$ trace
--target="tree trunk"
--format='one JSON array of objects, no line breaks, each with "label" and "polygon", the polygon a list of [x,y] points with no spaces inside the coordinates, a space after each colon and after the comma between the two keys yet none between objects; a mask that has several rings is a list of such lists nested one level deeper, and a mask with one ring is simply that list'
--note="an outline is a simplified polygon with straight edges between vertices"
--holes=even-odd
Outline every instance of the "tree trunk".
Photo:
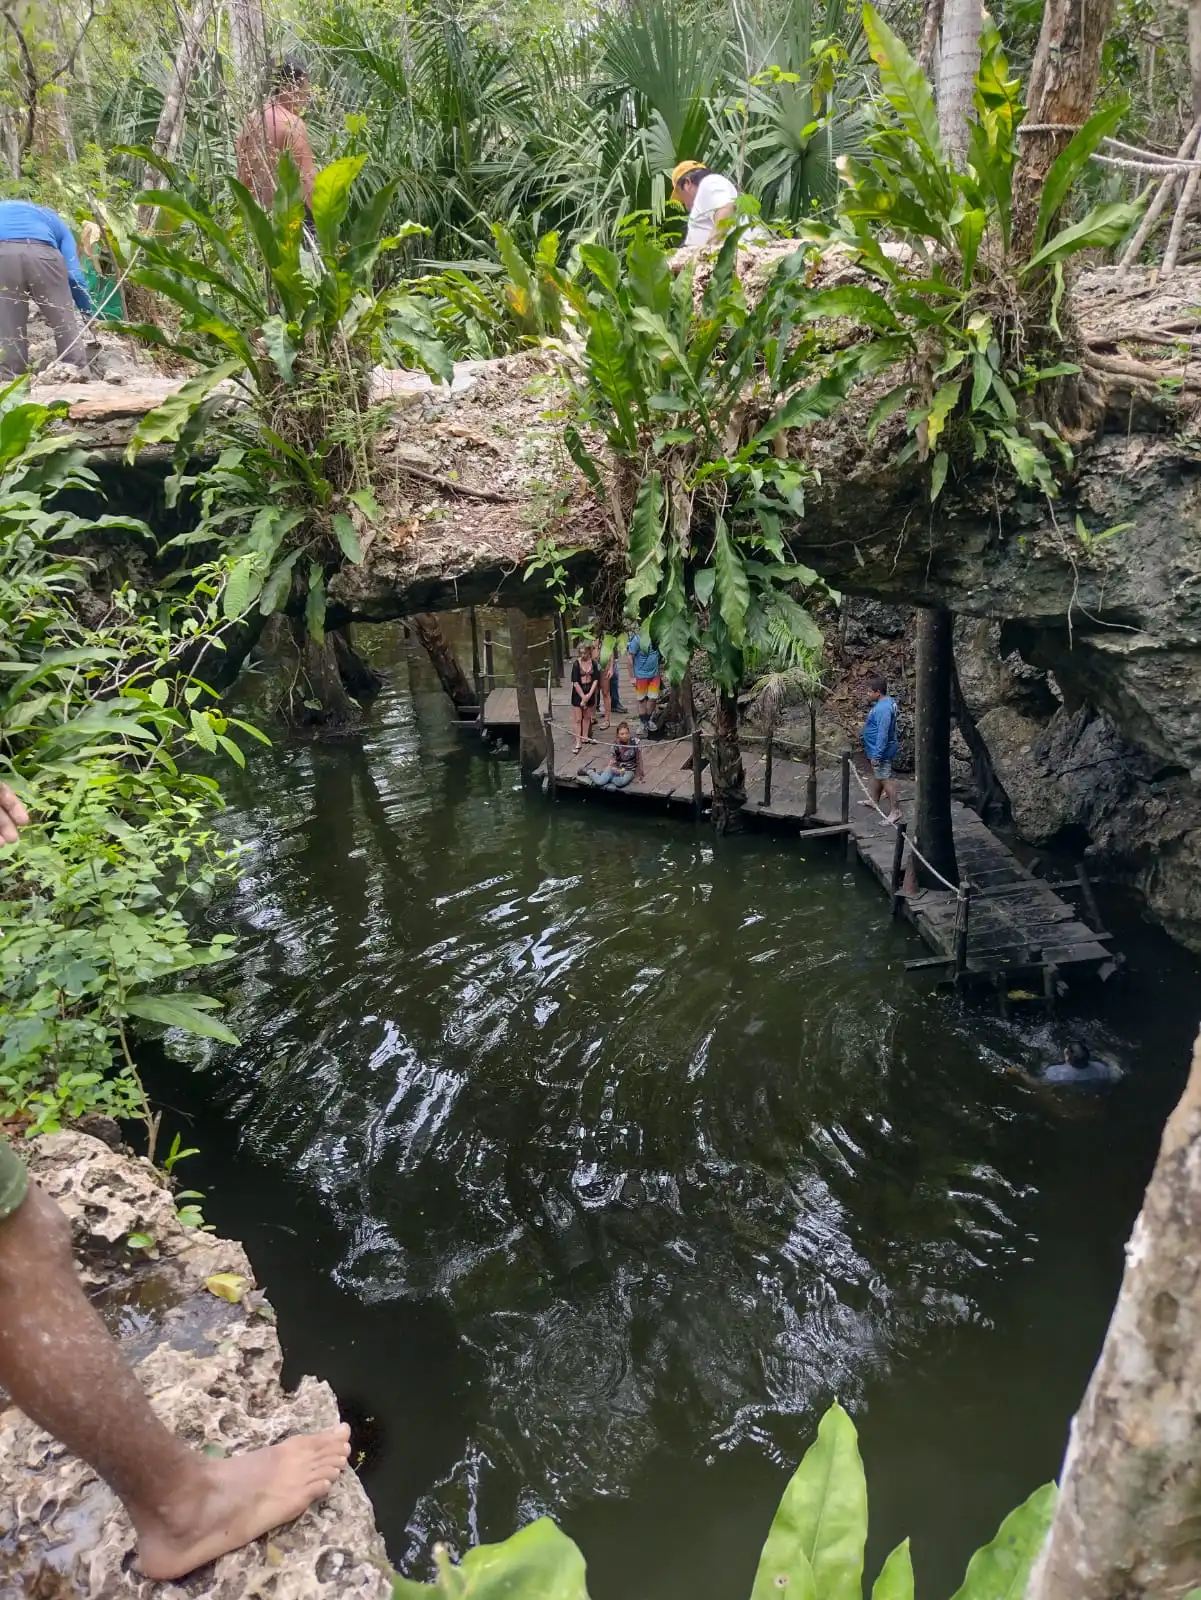
[{"label": "tree trunk", "polygon": [[410,620],[428,656],[441,684],[457,710],[475,708],[476,695],[457,660],[452,647],[447,640],[435,615],[430,613],[415,613]]},{"label": "tree trunk", "polygon": [[226,0],[226,13],[229,29],[230,51],[234,72],[232,103],[235,122],[239,125],[253,108],[261,104],[267,87],[267,54],[265,21],[261,0]]},{"label": "tree trunk", "polygon": [[940,136],[948,159],[961,166],[966,156],[973,105],[974,83],[979,61],[980,36],[982,23],[980,0],[944,0],[939,57],[937,99]]},{"label": "tree trunk", "polygon": [[746,803],[745,772],[740,748],[737,701],[736,696],[720,691],[717,702],[714,731],[710,741],[709,758],[712,789],[712,822],[717,833],[722,834],[737,830],[741,825],[741,812]]},{"label": "tree trunk", "polygon": [[356,646],[351,625],[344,629],[339,629],[330,635],[333,640],[339,674],[349,693],[361,704],[367,703],[378,695],[383,686],[384,677],[366,661]]},{"label": "tree trunk", "polygon": [[[202,53],[204,32],[211,9],[211,0],[200,0],[184,22],[179,50],[173,65],[151,148],[155,154],[168,160],[174,158],[184,127],[184,115],[188,90]],[[137,214],[137,229],[141,232],[148,232],[153,224],[155,212],[153,207],[141,206]],[[142,186],[148,189],[160,187],[162,183],[161,175],[147,165],[142,172]]]},{"label": "tree trunk", "polygon": [[313,729],[332,736],[354,733],[361,728],[363,720],[361,708],[350,696],[341,677],[333,633],[326,634],[321,645],[313,639],[303,619],[293,618],[291,622],[292,640],[298,655],[298,667],[290,683],[284,710],[290,721],[298,727]]},{"label": "tree trunk", "polygon": [[951,707],[953,666],[953,617],[943,608],[923,608],[918,611],[916,662],[915,760],[917,785],[915,827],[917,848],[934,868],[952,884],[958,881],[951,813],[950,755]]},{"label": "tree trunk", "polygon": [[547,749],[542,717],[537,701],[535,682],[528,641],[527,619],[521,609],[509,607],[507,613],[510,648],[515,671],[520,730],[520,763],[523,776],[531,776],[546,758]]},{"label": "tree trunk", "polygon": [[1030,1582],[1027,1600],[1179,1600],[1197,1584],[1201,1570],[1201,1453],[1197,1448],[1196,1422],[1201,1407],[1201,1038],[1195,1043],[1189,1083],[1164,1132],[1158,1159],[1127,1249],[1123,1281],[1101,1355],[1072,1428],[1061,1478],[1061,1491],[1048,1539]]},{"label": "tree trunk", "polygon": [[918,64],[927,77],[933,82],[937,79],[936,67],[939,50],[939,40],[943,20],[944,0],[926,0],[923,27],[917,58]]},{"label": "tree trunk", "polygon": [[[1058,124],[1070,130],[1083,125],[1089,116],[1098,83],[1103,43],[1112,15],[1115,0],[1047,0],[1028,89],[1025,125],[1034,128]],[[1026,133],[1020,140],[1020,159],[1014,176],[1013,253],[1020,260],[1029,255],[1043,189],[1050,167],[1073,136],[1069,130]]]},{"label": "tree trunk", "polygon": [[1188,17],[1188,37],[1193,116],[1194,124],[1201,119],[1201,0],[1189,0]]}]

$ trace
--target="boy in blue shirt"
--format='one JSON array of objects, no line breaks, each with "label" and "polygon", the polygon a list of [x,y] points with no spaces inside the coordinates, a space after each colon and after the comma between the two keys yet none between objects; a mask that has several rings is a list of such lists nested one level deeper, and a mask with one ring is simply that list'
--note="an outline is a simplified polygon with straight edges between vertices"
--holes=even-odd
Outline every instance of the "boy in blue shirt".
[{"label": "boy in blue shirt", "polygon": [[[888,799],[890,809],[885,821],[894,824],[902,820],[891,766],[899,751],[897,728],[898,712],[897,702],[887,693],[887,684],[885,678],[877,674],[868,678],[867,688],[872,704],[863,728],[863,747],[873,769],[871,789],[874,803],[879,806],[882,795]],[[861,805],[870,805],[869,801],[861,801]]]},{"label": "boy in blue shirt", "polygon": [[649,734],[651,716],[656,707],[661,690],[661,661],[659,653],[649,638],[644,644],[637,632],[630,636],[627,649],[631,658],[640,720],[644,738]]}]

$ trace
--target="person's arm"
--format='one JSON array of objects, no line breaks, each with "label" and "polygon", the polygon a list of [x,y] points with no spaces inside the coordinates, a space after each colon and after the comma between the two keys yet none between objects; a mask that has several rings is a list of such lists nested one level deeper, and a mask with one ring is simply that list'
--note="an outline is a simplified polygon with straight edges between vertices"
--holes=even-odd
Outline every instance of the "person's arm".
[{"label": "person's arm", "polygon": [[13,791],[7,784],[0,782],[0,843],[15,844],[18,839],[19,830],[29,824],[30,819],[28,813]]},{"label": "person's arm", "polygon": [[714,232],[713,237],[714,243],[719,243],[728,225],[735,215],[735,204],[733,202],[718,208],[713,215]]},{"label": "person's arm", "polygon": [[869,713],[865,722],[862,735],[864,749],[869,760],[879,760],[882,752],[880,720],[875,706]]},{"label": "person's arm", "polygon": [[70,289],[74,303],[84,314],[91,315],[94,309],[84,276],[73,233],[64,220],[58,214],[47,209],[46,214],[49,219],[56,245],[65,260]]}]

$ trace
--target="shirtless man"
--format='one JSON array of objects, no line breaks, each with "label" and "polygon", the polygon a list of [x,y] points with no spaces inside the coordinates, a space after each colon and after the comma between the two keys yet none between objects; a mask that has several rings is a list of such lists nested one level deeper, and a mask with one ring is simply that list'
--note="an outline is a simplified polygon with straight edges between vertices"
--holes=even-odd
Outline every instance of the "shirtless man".
[{"label": "shirtless man", "polygon": [[[121,1498],[137,1533],[139,1567],[150,1579],[174,1580],[294,1518],[327,1492],[349,1459],[348,1429],[344,1425],[227,1459],[210,1458],[184,1445],[158,1421],[133,1371],[84,1294],[74,1268],[69,1224],[55,1202],[30,1180],[24,1164],[0,1136],[0,1387],[39,1425],[88,1463]],[[0,841],[12,845],[30,817],[11,789],[0,782]]]},{"label": "shirtless man", "polygon": [[265,104],[249,118],[236,139],[237,176],[264,209],[270,209],[277,184],[279,160],[285,151],[290,154],[298,169],[305,206],[310,209],[316,169],[307,129],[303,116],[309,97],[309,77],[303,63],[289,56],[278,63],[272,74],[270,94]]}]

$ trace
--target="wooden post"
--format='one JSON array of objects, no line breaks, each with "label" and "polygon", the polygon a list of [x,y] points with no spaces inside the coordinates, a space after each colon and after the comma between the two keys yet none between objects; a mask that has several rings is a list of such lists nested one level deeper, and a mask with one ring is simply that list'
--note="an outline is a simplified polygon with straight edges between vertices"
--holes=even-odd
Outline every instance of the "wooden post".
[{"label": "wooden post", "polygon": [[551,639],[552,653],[551,651],[553,669],[556,679],[561,678],[564,667],[564,658],[557,620],[552,627]]},{"label": "wooden post", "polygon": [[848,864],[854,864],[857,858],[856,842],[853,833],[850,829],[850,793],[852,752],[848,750],[843,752],[841,774],[840,813],[841,822],[847,826],[846,843],[846,857]]},{"label": "wooden post", "polygon": [[1102,929],[1103,925],[1095,895],[1085,864],[1082,862],[1077,865],[1076,876],[1090,923],[1094,932]]},{"label": "wooden post", "polygon": [[699,723],[694,719],[691,735],[692,749],[693,793],[695,819],[700,822],[703,806],[703,742]]},{"label": "wooden post", "polygon": [[476,609],[473,605],[469,610],[471,632],[473,680],[477,703],[480,709],[481,731],[483,720],[484,697],[482,686],[477,613]]},{"label": "wooden post", "polygon": [[545,763],[546,767],[546,779],[548,796],[553,801],[556,797],[556,768],[553,723],[549,713],[543,721],[546,749]]},{"label": "wooden post", "polygon": [[806,817],[813,816],[817,813],[817,722],[815,701],[810,700],[809,705],[810,738],[809,749],[809,768],[807,780],[805,811]]},{"label": "wooden post", "polygon": [[490,629],[485,629],[484,636],[484,674],[490,691],[495,679],[494,654],[494,643]]},{"label": "wooden post", "polygon": [[845,751],[842,756],[841,761],[840,819],[844,824],[849,822],[850,813],[849,809],[850,803],[851,755],[850,751]]},{"label": "wooden post", "polygon": [[1052,962],[1045,962],[1043,966],[1043,984],[1045,1009],[1048,1019],[1053,1019],[1056,1012],[1058,967]]},{"label": "wooden post", "polygon": [[891,873],[891,914],[895,917],[899,914],[903,898],[902,891],[904,868],[904,859],[906,832],[906,824],[902,822],[895,827],[894,846]]},{"label": "wooden post", "polygon": [[962,986],[966,979],[967,972],[971,887],[965,881],[960,887],[960,893],[957,901],[954,934],[954,952],[956,983],[957,987]]},{"label": "wooden post", "polygon": [[1005,1022],[1009,1021],[1011,1012],[1008,996],[1007,980],[1003,969],[999,969],[993,972],[993,981],[997,996],[1000,1016]]},{"label": "wooden post", "polygon": [[770,808],[771,798],[773,767],[774,743],[774,730],[769,728],[766,740],[763,805]]}]

